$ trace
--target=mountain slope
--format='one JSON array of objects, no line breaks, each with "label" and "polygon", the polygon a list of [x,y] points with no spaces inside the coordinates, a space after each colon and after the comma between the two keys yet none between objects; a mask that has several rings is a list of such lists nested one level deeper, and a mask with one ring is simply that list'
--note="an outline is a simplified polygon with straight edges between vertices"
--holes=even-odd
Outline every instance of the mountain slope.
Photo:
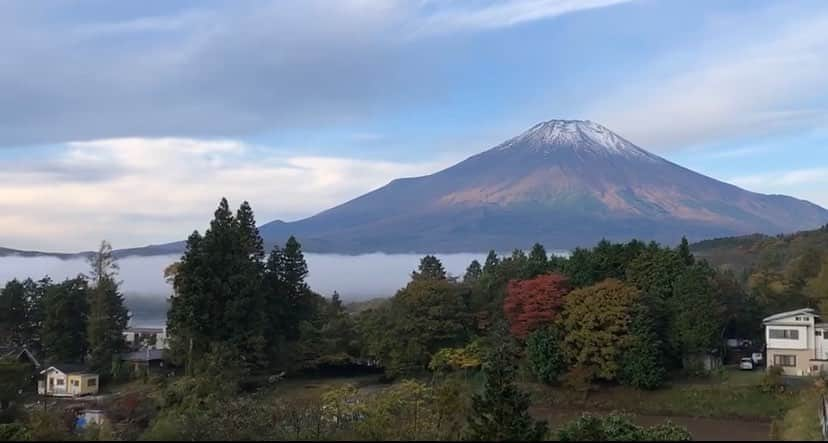
[{"label": "mountain slope", "polygon": [[[812,203],[785,196],[756,194],[688,170],[642,149],[604,127],[591,121],[555,120],[539,123],[516,137],[432,175],[394,180],[385,186],[306,219],[288,223],[276,220],[259,228],[267,244],[283,243],[288,236],[297,235],[307,251],[336,253],[397,252],[475,252],[526,248],[537,241],[553,249],[592,245],[602,238],[618,241],[636,238],[674,244],[684,235],[692,240],[757,233],[775,234],[816,228],[828,222],[828,211]],[[183,242],[117,251],[119,255],[150,255],[182,252]]]},{"label": "mountain slope", "polygon": [[787,232],[816,227],[828,221],[828,210],[791,197],[753,193],[685,169],[636,146],[594,122],[553,120],[535,125],[526,132],[495,147],[444,170],[428,176],[396,180],[379,189],[307,219],[292,223],[270,223],[261,228],[266,240],[279,241],[292,233],[300,237],[311,249],[323,252],[423,252],[428,251],[451,252],[527,247],[537,240],[557,249],[591,244],[602,238],[621,240],[635,237],[673,243],[684,234],[693,239],[758,232],[765,233]]}]

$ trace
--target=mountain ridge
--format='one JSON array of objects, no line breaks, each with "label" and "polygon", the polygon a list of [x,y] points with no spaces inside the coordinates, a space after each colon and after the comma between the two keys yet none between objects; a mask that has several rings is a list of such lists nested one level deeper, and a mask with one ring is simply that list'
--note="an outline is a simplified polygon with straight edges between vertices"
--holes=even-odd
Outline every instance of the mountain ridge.
[{"label": "mountain ridge", "polygon": [[[308,251],[353,254],[375,252],[402,253],[478,252],[527,248],[537,241],[557,250],[591,245],[603,238],[620,241],[636,238],[674,244],[684,235],[693,240],[758,233],[773,234],[811,229],[828,223],[828,210],[812,203],[787,196],[754,193],[698,173],[645,150],[599,124],[588,120],[552,120],[538,123],[518,135],[447,168],[425,176],[394,179],[386,185],[294,223],[277,220],[259,226],[267,246],[283,242],[289,235],[296,235]],[[146,255],[181,252],[183,241],[164,245],[117,251],[121,254]]]}]

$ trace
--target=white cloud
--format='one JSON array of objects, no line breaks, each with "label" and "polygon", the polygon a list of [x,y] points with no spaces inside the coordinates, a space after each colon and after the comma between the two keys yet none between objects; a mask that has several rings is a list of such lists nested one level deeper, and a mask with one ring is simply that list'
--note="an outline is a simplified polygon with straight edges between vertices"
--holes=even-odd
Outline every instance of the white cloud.
[{"label": "white cloud", "polygon": [[[248,199],[256,212],[260,224],[278,218],[290,220],[313,214],[385,184],[394,178],[427,174],[449,165],[453,158],[421,163],[404,163],[346,158],[279,154],[272,150],[228,140],[200,140],[173,138],[151,139],[130,138],[69,143],[52,163],[32,169],[24,167],[0,172],[0,193],[4,198],[4,213],[0,215],[0,246],[47,250],[86,250],[103,238],[111,240],[116,247],[130,247],[156,242],[182,239],[194,229],[203,229],[219,199],[225,195],[235,206]],[[63,172],[91,164],[95,167],[82,177]]]},{"label": "white cloud", "polygon": [[[782,19],[781,23],[767,23],[754,17],[725,20],[707,34],[716,36],[714,41],[684,50],[677,48],[665,58],[641,69],[649,74],[624,83],[590,104],[588,114],[648,149],[664,151],[736,136],[750,135],[755,137],[776,132],[823,125],[828,121],[828,109],[808,103],[824,94],[828,86],[828,13],[821,11],[806,17],[789,18],[781,10],[775,9],[766,13],[778,19]],[[758,33],[756,26],[764,26]]]},{"label": "white cloud", "polygon": [[462,3],[441,1],[425,2],[435,6],[437,10],[425,18],[418,26],[415,35],[468,30],[486,30],[509,27],[527,22],[551,18],[584,10],[600,8],[628,2],[633,0],[507,0],[490,2],[466,2]]},{"label": "white cloud", "polygon": [[777,194],[795,195],[801,198],[811,201],[824,207],[828,207],[828,196],[824,191],[828,186],[828,168],[818,167],[792,170],[771,172],[733,177],[727,181],[738,186],[758,192]]}]

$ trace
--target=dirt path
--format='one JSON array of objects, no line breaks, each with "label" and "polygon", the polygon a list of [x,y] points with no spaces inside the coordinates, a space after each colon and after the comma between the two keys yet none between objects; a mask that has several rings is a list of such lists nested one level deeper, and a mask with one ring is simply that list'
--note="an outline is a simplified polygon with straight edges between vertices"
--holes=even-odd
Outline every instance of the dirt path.
[{"label": "dirt path", "polygon": [[[735,420],[704,418],[637,415],[632,415],[633,420],[639,425],[650,426],[660,424],[667,420],[679,425],[686,427],[696,441],[768,441],[770,434],[770,424],[763,422],[755,422]],[[548,420],[551,428],[576,418],[585,411],[564,410],[541,407],[533,407],[530,412],[537,417]],[[605,412],[596,412],[596,414],[605,414]]]}]

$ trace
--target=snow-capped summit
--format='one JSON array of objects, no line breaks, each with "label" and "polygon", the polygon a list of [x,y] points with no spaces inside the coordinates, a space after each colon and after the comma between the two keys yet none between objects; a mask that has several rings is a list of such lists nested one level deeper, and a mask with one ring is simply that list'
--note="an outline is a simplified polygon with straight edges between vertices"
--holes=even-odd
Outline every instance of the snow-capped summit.
[{"label": "snow-capped summit", "polygon": [[493,149],[498,150],[517,148],[530,149],[550,153],[566,149],[597,155],[620,155],[625,157],[652,160],[660,160],[660,158],[642,149],[603,126],[589,120],[552,120],[539,123],[523,133],[505,142]]},{"label": "snow-capped summit", "polygon": [[306,219],[293,222],[273,222],[259,227],[267,245],[280,244],[294,234],[308,251],[340,253],[405,252],[429,253],[474,252],[528,248],[537,241],[552,249],[595,245],[601,238],[621,242],[632,238],[675,244],[684,236],[692,240],[752,233],[776,233],[812,229],[828,222],[828,211],[816,205],[789,197],[754,193],[691,171],[642,149],[595,122],[575,120],[550,120],[536,125],[516,137],[443,170],[426,176],[397,179],[382,187]]}]

